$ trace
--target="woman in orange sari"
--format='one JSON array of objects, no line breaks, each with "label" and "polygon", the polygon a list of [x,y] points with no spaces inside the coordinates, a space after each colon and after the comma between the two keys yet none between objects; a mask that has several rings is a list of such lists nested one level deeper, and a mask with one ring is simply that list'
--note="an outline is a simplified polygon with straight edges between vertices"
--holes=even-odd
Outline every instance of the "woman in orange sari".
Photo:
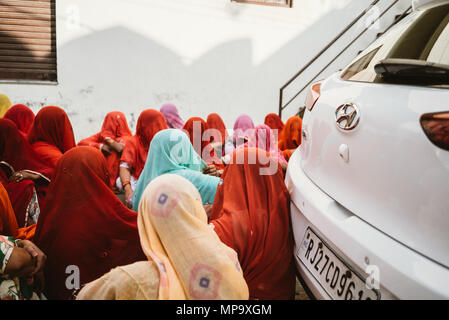
[{"label": "woman in orange sari", "polygon": [[35,118],[35,115],[32,110],[25,105],[21,104],[16,104],[9,109],[5,114],[4,119],[8,119],[14,122],[22,135],[26,137],[31,128]]},{"label": "woman in orange sari", "polygon": [[47,283],[47,297],[51,299],[68,299],[73,292],[66,287],[67,266],[75,266],[79,269],[80,285],[95,280],[111,269],[118,266],[145,260],[145,256],[141,250],[137,226],[137,213],[126,208],[109,187],[109,179],[106,161],[99,150],[89,147],[76,147],[64,154],[58,163],[48,193],[48,200],[42,208],[36,230],[35,242],[48,256],[45,272]]},{"label": "woman in orange sari", "polygon": [[279,149],[283,152],[284,158],[288,161],[295,150],[301,145],[302,125],[302,120],[299,116],[294,116],[289,118],[284,128],[281,133],[279,141]]},{"label": "woman in orange sari", "polygon": [[0,182],[0,234],[6,236],[10,236],[16,239],[31,239],[34,237],[36,226],[36,224],[34,224],[29,227],[19,229],[14,211],[11,204],[8,194],[6,190]]},{"label": "woman in orange sari", "polygon": [[58,107],[52,106],[48,106],[41,109],[36,116],[32,127],[28,135],[28,140],[35,150],[41,157],[42,159],[51,164],[54,169],[60,157],[66,152],[75,146],[75,139],[71,123],[65,111]]},{"label": "woman in orange sari", "polygon": [[146,162],[150,144],[155,134],[160,131],[168,128],[166,122],[164,115],[159,111],[152,109],[148,109],[141,112],[137,122],[136,135],[124,138],[125,146],[120,159],[119,178],[117,181],[117,186],[119,190],[124,190],[125,194],[125,200],[128,207],[132,209],[132,195],[138,180]]},{"label": "woman in orange sari", "polygon": [[0,119],[0,181],[8,192],[17,220],[19,227],[28,226],[36,222],[39,214],[39,205],[44,202],[48,186],[53,170],[48,163],[42,160],[19,131],[17,127],[11,120],[5,119]]},{"label": "woman in orange sari", "polygon": [[120,158],[125,145],[125,137],[130,137],[132,134],[129,128],[125,115],[121,112],[109,112],[105,118],[102,126],[101,131],[90,137],[82,140],[78,144],[78,146],[90,146],[98,149],[102,152],[106,159],[110,176],[110,186],[114,189],[116,189],[116,181],[119,175],[119,170]]},{"label": "woman in orange sari", "polygon": [[283,175],[278,162],[273,159],[264,150],[253,148],[244,148],[233,153],[232,161],[226,168],[222,177],[224,183],[218,187],[210,218],[216,232],[222,241],[237,252],[250,293],[250,299],[259,299],[263,300],[276,299],[293,299],[295,294],[295,278],[293,254],[293,238],[290,221],[289,194],[284,182]]},{"label": "woman in orange sari", "polygon": [[204,173],[221,176],[221,172],[216,169],[221,170],[225,168],[220,157],[217,156],[213,147],[209,140],[212,138],[207,136],[208,125],[202,118],[198,117],[191,117],[184,125],[183,129],[188,135],[196,153],[205,161],[208,167]]}]

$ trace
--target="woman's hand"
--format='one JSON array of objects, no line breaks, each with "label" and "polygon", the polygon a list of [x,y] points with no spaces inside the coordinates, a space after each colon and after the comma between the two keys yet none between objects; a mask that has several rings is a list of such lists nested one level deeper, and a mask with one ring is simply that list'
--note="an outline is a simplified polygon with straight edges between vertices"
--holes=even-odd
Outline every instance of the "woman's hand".
[{"label": "woman's hand", "polygon": [[44,267],[47,259],[47,257],[35,244],[28,240],[20,240],[17,244],[18,247],[26,250],[36,262],[34,272],[33,270],[33,275],[43,270]]},{"label": "woman's hand", "polygon": [[106,155],[110,155],[112,151],[111,147],[110,146],[106,144],[102,144],[100,148],[100,152],[101,151]]},{"label": "woman's hand", "polygon": [[125,205],[130,209],[132,209],[133,205],[132,201],[133,191],[130,185],[129,184],[125,186]]},{"label": "woman's hand", "polygon": [[29,179],[34,181],[39,179],[40,177],[39,175],[23,170],[21,171],[16,172],[9,178],[10,182],[20,182],[24,180]]},{"label": "woman's hand", "polygon": [[47,258],[47,257],[35,244],[30,241],[26,240],[22,240],[17,243],[17,247],[25,249],[28,252],[35,262],[34,269],[31,274],[26,277],[25,276],[25,280],[28,285],[32,285],[34,282],[34,286],[38,291],[43,291],[45,284],[45,279],[43,271]]},{"label": "woman's hand", "polygon": [[115,140],[111,138],[107,138],[106,137],[105,142],[108,146],[110,150],[113,150],[120,154],[121,154],[124,148],[124,145],[115,141]]}]

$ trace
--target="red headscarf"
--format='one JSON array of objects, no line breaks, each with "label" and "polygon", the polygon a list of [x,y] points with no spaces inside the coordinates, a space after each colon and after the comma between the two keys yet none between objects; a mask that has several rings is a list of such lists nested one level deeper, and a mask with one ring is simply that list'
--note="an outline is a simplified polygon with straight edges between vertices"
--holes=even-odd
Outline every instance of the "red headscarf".
[{"label": "red headscarf", "polygon": [[[224,143],[228,135],[225,124],[224,123],[221,117],[216,113],[212,113],[208,115],[207,120],[207,128],[210,129],[214,129],[219,131],[221,135],[221,143]],[[211,142],[215,142],[214,141],[212,136]]]},{"label": "red headscarf", "polygon": [[140,115],[137,124],[136,131],[136,135],[128,138],[124,137],[125,145],[120,161],[128,163],[132,168],[132,173],[134,177],[138,179],[144,167],[147,157],[150,144],[155,134],[160,131],[168,128],[164,117],[162,113],[153,109],[149,109],[143,111]]},{"label": "red headscarf", "polygon": [[[117,142],[125,144],[123,137],[130,137],[132,134],[129,128],[125,115],[121,112],[111,112],[106,115],[100,132],[88,138],[81,140],[78,144],[78,146],[91,146],[99,149],[106,138],[111,138]],[[112,150],[110,154],[108,155],[103,154],[106,158],[108,169],[110,176],[110,185],[114,186],[117,178],[119,174],[120,154]]]},{"label": "red headscarf", "polygon": [[215,151],[209,141],[203,141],[203,138],[205,138],[204,133],[208,128],[206,121],[199,117],[192,117],[184,124],[183,130],[187,133],[194,148],[198,155],[200,155],[203,159],[208,165],[212,164],[219,169],[225,168],[220,158],[216,156]]},{"label": "red headscarf", "polygon": [[274,130],[278,130],[278,134],[281,132],[284,127],[284,124],[282,120],[278,115],[274,113],[270,113],[265,117],[264,124]]},{"label": "red headscarf", "polygon": [[28,141],[32,144],[34,149],[39,153],[54,166],[55,166],[61,155],[75,146],[75,140],[73,130],[69,118],[64,110],[58,107],[52,106],[48,106],[41,109],[36,116],[32,127],[28,135]]},{"label": "red headscarf", "polygon": [[[253,148],[245,148],[234,152],[232,163],[227,166],[222,177],[224,183],[218,187],[210,218],[220,239],[227,245],[237,251],[250,293],[250,299],[293,299],[295,292],[295,279],[293,253],[293,239],[290,220],[289,199],[289,193],[285,186],[281,169],[275,161],[271,159],[265,166],[258,153],[262,151],[265,158],[270,156],[262,150]],[[268,167],[275,168],[273,175],[261,175],[261,170]],[[236,164],[238,160],[244,164]]]},{"label": "red headscarf", "polygon": [[50,178],[53,171],[48,162],[47,162],[37,153],[33,149],[28,142],[20,133],[15,123],[7,119],[0,119],[0,161],[4,161],[11,165],[15,171],[28,170],[34,171],[42,174],[49,178]]},{"label": "red headscarf", "polygon": [[[13,122],[7,119],[0,119],[0,161],[4,161],[13,167],[14,171],[29,170],[39,173],[49,179],[52,177],[53,170],[47,162],[41,159],[39,154],[35,152]],[[19,182],[9,182],[8,178],[4,172],[0,175],[0,181],[8,192],[11,201],[20,227],[24,224],[27,209],[34,191],[35,186],[40,204],[44,202],[45,197],[48,186],[46,183],[38,183],[34,184],[31,180],[26,180]]]},{"label": "red headscarf", "polygon": [[105,160],[100,151],[90,147],[76,147],[63,155],[57,165],[54,177],[50,185],[47,203],[41,210],[36,231],[35,242],[48,256],[45,272],[47,281],[47,296],[52,299],[65,299],[69,297],[71,292],[66,288],[66,268],[71,265],[78,266],[82,284],[95,280],[115,267],[146,259],[141,249],[137,226],[137,214],[124,206],[108,186],[108,174]]},{"label": "red headscarf", "polygon": [[280,136],[279,143],[279,149],[282,150],[285,158],[288,161],[292,154],[292,150],[294,150],[301,145],[302,125],[302,120],[299,116],[294,116],[289,118]]},{"label": "red headscarf", "polygon": [[30,130],[34,120],[35,116],[32,110],[25,105],[21,104],[16,104],[9,109],[5,114],[4,119],[8,119],[14,122],[18,128],[21,133],[26,136]]}]

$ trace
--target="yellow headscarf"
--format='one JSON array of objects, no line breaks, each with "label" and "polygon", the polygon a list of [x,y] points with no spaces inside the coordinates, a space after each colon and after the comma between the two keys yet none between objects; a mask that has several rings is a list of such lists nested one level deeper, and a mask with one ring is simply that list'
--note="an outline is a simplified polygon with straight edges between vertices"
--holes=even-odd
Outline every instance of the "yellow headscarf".
[{"label": "yellow headscarf", "polygon": [[150,261],[154,261],[158,268],[160,276],[158,299],[221,299],[232,300],[249,298],[249,291],[241,270],[235,251],[222,243],[214,231],[207,223],[207,216],[202,205],[201,196],[193,184],[183,177],[172,174],[166,174],[154,179],[147,187],[143,193],[138,210],[138,225],[142,248]]},{"label": "yellow headscarf", "polygon": [[12,105],[10,100],[6,95],[2,94],[0,94],[0,118],[3,118],[5,114]]}]

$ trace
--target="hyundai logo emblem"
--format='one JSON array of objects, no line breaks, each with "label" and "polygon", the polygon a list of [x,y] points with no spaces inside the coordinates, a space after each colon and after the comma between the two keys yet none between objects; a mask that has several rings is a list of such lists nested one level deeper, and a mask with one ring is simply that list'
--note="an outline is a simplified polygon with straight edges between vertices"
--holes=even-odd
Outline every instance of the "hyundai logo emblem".
[{"label": "hyundai logo emblem", "polygon": [[338,107],[336,110],[335,114],[337,127],[343,130],[348,131],[353,130],[358,124],[360,120],[360,114],[358,109],[354,104],[350,103],[348,104],[344,104]]}]

